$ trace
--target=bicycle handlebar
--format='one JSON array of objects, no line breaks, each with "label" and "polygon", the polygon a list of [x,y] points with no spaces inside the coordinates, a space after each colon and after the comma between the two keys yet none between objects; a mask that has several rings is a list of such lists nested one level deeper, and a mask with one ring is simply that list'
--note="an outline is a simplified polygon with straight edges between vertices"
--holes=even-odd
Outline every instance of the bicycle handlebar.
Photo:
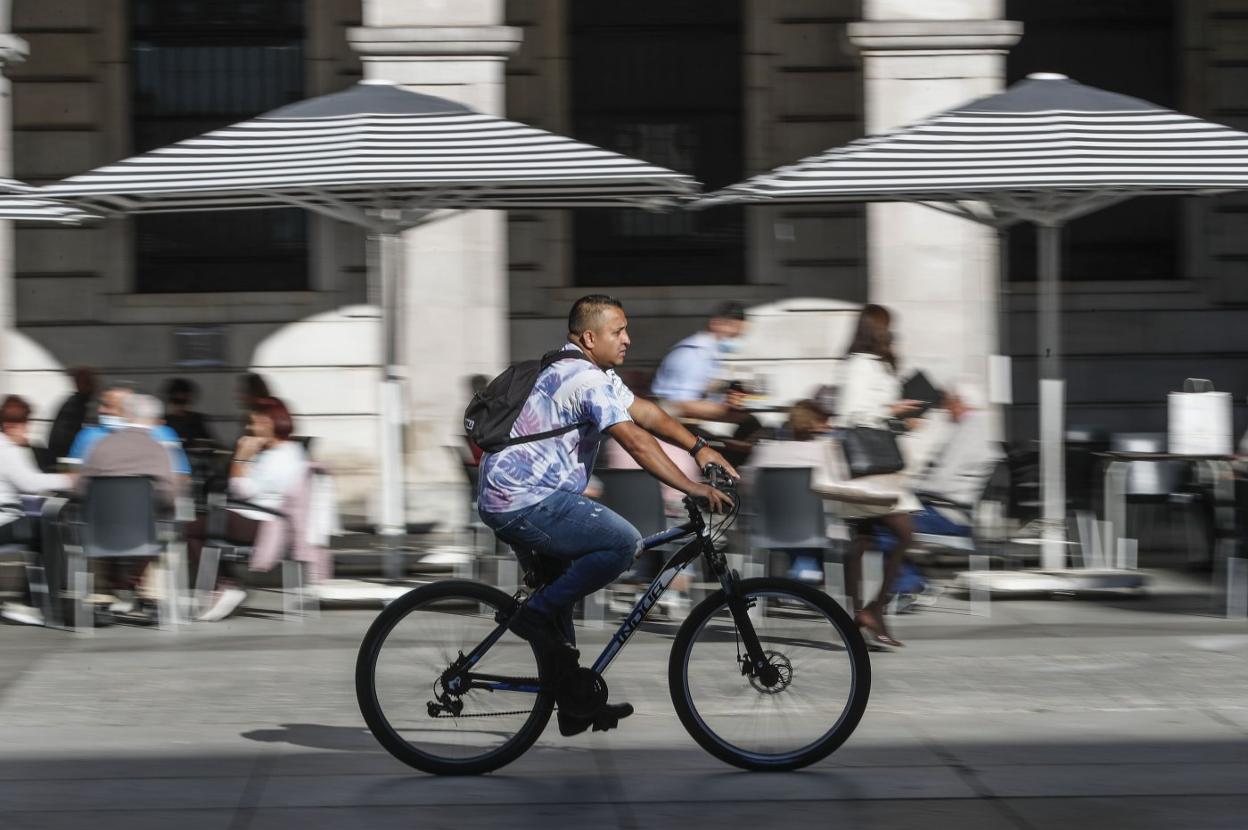
[{"label": "bicycle handlebar", "polygon": [[716,489],[732,497],[735,504],[737,481],[727,471],[724,467],[714,463],[709,463],[704,467],[703,472],[709,484]]},{"label": "bicycle handlebar", "polygon": [[[738,502],[738,498],[736,490],[737,482],[722,466],[710,462],[702,469],[708,484],[712,487],[729,496],[735,509]],[[709,507],[708,499],[692,496],[686,496],[685,500],[687,505],[695,505],[704,509]]]}]

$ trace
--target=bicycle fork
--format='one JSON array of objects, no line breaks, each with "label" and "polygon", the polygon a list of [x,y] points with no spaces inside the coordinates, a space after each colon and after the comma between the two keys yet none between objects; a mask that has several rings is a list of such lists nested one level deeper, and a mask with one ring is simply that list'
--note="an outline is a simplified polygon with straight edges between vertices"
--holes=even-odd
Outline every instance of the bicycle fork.
[{"label": "bicycle fork", "polygon": [[755,629],[749,611],[756,603],[755,599],[750,599],[743,595],[740,589],[740,576],[735,570],[725,568],[721,576],[721,584],[726,594],[728,607],[738,633],[745,648],[745,656],[738,656],[742,674],[748,677],[756,678],[760,684],[770,689],[781,681],[781,671],[770,662]]}]

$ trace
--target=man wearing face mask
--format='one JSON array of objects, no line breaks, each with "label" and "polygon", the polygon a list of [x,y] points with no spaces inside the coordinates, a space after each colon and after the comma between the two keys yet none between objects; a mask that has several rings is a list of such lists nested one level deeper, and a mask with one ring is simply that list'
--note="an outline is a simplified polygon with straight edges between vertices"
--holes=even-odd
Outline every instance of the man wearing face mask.
[{"label": "man wearing face mask", "polygon": [[655,374],[651,388],[663,409],[677,418],[737,425],[725,456],[734,463],[741,463],[751,446],[750,439],[761,427],[756,418],[742,408],[746,390],[736,384],[724,386],[721,363],[723,355],[737,351],[747,325],[744,306],[740,302],[728,301],[717,307],[709,319],[706,328],[676,343],[663,359]]},{"label": "man wearing face mask", "polygon": [[[97,424],[85,427],[77,434],[67,456],[79,462],[85,462],[96,444],[111,433],[130,426],[125,416],[127,399],[135,392],[131,386],[120,383],[114,383],[105,387],[100,396],[97,414]],[[189,476],[191,471],[189,463],[176,432],[163,423],[158,423],[150,427],[149,432],[152,438],[167,449],[175,473],[182,476]]]}]

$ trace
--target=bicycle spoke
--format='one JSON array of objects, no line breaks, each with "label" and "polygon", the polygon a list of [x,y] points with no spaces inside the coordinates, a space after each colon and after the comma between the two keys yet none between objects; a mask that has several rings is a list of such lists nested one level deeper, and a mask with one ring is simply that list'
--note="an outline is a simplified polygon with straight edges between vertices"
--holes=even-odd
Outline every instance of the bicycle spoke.
[{"label": "bicycle spoke", "polygon": [[[761,679],[741,676],[737,660],[735,624],[725,605],[708,618],[694,637],[685,659],[685,684],[691,708],[709,733],[735,752],[761,759],[798,755],[821,740],[835,728],[850,705],[854,689],[854,673],[848,647],[838,626],[819,608],[784,594],[761,592],[752,597],[777,610],[750,618],[764,653],[779,669],[782,680],[766,685]],[[783,597],[783,607],[773,601]]]},{"label": "bicycle spoke", "polygon": [[[377,656],[375,672],[376,697],[387,722],[400,739],[415,750],[448,759],[465,760],[486,755],[509,741],[530,717],[538,695],[519,691],[473,689],[458,695],[446,695],[439,679],[462,654],[468,654],[495,630],[494,610],[479,603],[465,609],[450,602],[432,602],[414,608],[395,624]],[[503,677],[539,677],[539,669],[531,647],[514,637],[506,636],[492,646],[473,671]]]}]

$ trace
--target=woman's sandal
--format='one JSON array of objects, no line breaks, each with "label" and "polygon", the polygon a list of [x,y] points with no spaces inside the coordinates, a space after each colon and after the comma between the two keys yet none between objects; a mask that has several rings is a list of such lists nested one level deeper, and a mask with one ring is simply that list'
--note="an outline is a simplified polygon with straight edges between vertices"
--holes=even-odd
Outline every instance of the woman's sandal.
[{"label": "woman's sandal", "polygon": [[889,647],[904,647],[903,643],[890,635],[885,628],[882,620],[875,611],[865,608],[858,611],[855,615],[855,621],[859,627],[864,628],[871,634],[875,641],[881,645]]}]

